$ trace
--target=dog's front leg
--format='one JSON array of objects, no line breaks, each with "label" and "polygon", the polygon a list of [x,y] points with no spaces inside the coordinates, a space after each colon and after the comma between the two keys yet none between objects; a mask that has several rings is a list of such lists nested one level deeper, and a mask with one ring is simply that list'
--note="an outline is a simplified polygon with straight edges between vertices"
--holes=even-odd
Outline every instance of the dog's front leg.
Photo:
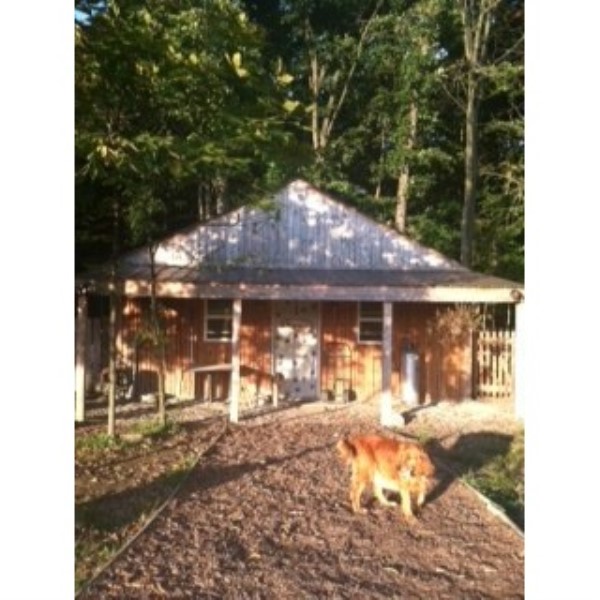
[{"label": "dog's front leg", "polygon": [[418,486],[418,494],[416,504],[417,508],[421,508],[424,504],[427,490],[427,482],[424,478],[420,478]]},{"label": "dog's front leg", "polygon": [[416,520],[412,511],[412,504],[410,490],[403,486],[400,490],[402,512],[405,517],[409,522]]},{"label": "dog's front leg", "polygon": [[362,494],[366,486],[364,482],[359,477],[353,476],[350,493],[350,497],[353,513],[365,513],[368,511],[365,509],[361,509],[360,503]]}]

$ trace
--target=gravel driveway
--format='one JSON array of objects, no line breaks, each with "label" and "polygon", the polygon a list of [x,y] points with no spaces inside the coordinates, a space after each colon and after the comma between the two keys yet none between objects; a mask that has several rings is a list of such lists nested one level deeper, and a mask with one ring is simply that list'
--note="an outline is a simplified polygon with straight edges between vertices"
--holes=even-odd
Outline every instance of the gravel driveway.
[{"label": "gravel driveway", "polygon": [[[441,468],[436,485],[416,524],[410,525],[401,518],[399,509],[380,506],[365,493],[363,502],[370,508],[367,515],[354,515],[350,510],[348,495],[349,473],[337,459],[334,447],[341,435],[379,430],[376,405],[357,405],[325,412],[316,405],[273,414],[232,426],[211,451],[202,457],[175,498],[150,526],[81,594],[80,598],[274,598],[333,598],[508,599],[524,597],[524,537],[487,509],[484,503],[451,472]],[[507,438],[518,425],[505,413],[476,402],[459,406],[441,405],[411,413],[404,434],[435,436],[439,444],[435,459],[460,446],[468,449],[489,438]]]}]

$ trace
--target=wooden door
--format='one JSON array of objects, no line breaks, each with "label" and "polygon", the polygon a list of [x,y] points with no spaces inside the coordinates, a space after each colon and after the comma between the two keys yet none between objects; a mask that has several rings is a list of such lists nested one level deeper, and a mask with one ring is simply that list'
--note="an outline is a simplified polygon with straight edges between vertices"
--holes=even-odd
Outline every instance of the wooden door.
[{"label": "wooden door", "polygon": [[275,373],[279,376],[279,384],[282,395],[287,399],[293,400],[316,399],[318,395],[319,349],[319,304],[314,302],[288,301],[288,302],[275,302],[273,316],[274,364]]}]

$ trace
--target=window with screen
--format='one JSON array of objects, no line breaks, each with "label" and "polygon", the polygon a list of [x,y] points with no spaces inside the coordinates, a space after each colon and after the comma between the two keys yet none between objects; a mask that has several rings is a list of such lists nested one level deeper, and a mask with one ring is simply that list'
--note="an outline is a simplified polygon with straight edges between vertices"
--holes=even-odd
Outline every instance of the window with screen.
[{"label": "window with screen", "polygon": [[216,300],[206,300],[205,310],[204,339],[207,341],[227,341],[232,339],[232,329],[233,309],[232,300],[225,300],[220,299]]},{"label": "window with screen", "polygon": [[359,342],[364,343],[381,343],[383,338],[383,304],[378,302],[361,302],[359,305],[359,324],[358,328],[359,338]]}]

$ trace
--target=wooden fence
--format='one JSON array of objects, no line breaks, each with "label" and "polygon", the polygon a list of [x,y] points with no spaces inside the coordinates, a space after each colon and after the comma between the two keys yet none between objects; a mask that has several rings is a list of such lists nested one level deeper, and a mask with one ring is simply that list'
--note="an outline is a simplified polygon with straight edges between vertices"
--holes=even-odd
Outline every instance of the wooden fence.
[{"label": "wooden fence", "polygon": [[473,368],[475,397],[481,399],[510,399],[513,395],[514,361],[514,345],[515,335],[513,331],[483,331],[475,334],[474,347],[474,363]]}]

